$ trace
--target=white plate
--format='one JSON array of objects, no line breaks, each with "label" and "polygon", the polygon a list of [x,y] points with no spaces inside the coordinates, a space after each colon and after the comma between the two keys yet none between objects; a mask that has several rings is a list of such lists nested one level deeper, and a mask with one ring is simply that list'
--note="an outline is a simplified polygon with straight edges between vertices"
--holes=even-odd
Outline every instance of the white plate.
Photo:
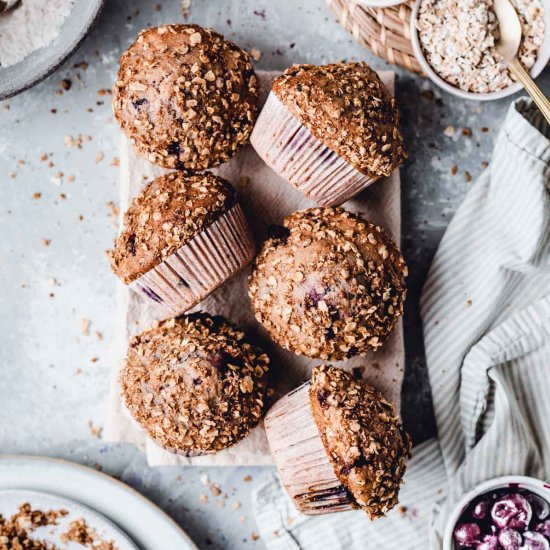
[{"label": "white plate", "polygon": [[89,529],[93,529],[100,540],[112,542],[118,550],[139,550],[136,546],[124,532],[108,519],[94,511],[72,500],[46,493],[24,490],[0,490],[0,515],[7,519],[17,513],[21,505],[28,503],[31,509],[45,512],[50,511],[67,511],[67,515],[57,518],[55,525],[45,525],[33,530],[32,537],[56,546],[70,549],[82,546],[74,542],[63,543],[63,534],[67,532],[71,523],[76,520],[83,519]]},{"label": "white plate", "polygon": [[[197,548],[186,533],[164,512],[136,491],[115,479],[90,468],[66,461],[40,457],[8,456],[0,456],[0,490],[23,490],[47,493],[75,501],[103,515],[116,525],[142,550],[196,550]],[[133,548],[127,544],[121,550]]]}]

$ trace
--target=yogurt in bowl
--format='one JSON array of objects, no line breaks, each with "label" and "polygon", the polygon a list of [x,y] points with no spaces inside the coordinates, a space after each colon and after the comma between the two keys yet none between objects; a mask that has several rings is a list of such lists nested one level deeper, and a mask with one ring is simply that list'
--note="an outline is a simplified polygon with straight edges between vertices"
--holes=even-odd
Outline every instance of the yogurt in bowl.
[{"label": "yogurt in bowl", "polygon": [[455,507],[448,520],[444,535],[444,550],[550,550],[550,484],[533,478],[521,476],[505,476],[484,482],[465,495]]}]

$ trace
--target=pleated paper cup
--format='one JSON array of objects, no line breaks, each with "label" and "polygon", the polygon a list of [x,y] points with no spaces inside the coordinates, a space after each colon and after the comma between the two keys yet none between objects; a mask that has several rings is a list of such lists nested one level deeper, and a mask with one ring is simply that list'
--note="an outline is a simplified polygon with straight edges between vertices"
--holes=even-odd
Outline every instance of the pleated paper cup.
[{"label": "pleated paper cup", "polygon": [[377,179],[365,175],[314,136],[307,127],[284,106],[274,93],[271,91],[253,130],[250,141],[256,151],[266,164],[305,195],[321,206],[333,206],[341,204],[367,187]]},{"label": "pleated paper cup", "polygon": [[195,306],[226,281],[242,269],[252,260],[255,250],[254,241],[240,205],[236,204],[211,224],[162,262],[130,284],[130,288],[161,305],[170,315],[180,315]]},{"label": "pleated paper cup", "polygon": [[324,446],[312,412],[309,395],[310,383],[307,382],[275,403],[266,416],[264,425],[271,450],[283,484],[298,510],[306,515],[317,515],[350,510],[353,509],[353,499],[348,491],[338,479]]}]

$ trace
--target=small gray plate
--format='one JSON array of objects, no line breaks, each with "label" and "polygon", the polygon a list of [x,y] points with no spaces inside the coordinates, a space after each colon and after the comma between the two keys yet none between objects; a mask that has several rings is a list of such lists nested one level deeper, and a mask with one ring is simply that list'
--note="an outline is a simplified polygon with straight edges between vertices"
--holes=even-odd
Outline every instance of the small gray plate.
[{"label": "small gray plate", "polygon": [[19,63],[5,68],[0,67],[0,101],[13,96],[33,86],[47,77],[55,70],[78,48],[100,13],[104,0],[75,0],[72,10],[64,23],[59,36],[49,45],[35,51]]}]

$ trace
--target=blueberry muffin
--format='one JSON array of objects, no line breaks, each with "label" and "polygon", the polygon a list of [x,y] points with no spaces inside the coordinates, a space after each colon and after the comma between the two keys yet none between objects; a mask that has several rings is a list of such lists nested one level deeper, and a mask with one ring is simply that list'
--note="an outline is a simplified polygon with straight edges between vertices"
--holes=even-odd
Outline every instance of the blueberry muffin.
[{"label": "blueberry muffin", "polygon": [[271,92],[259,117],[251,138],[252,145],[267,164],[307,196],[322,206],[331,206],[341,204],[381,177],[389,176],[406,158],[396,102],[375,72],[364,62],[353,63],[338,63],[321,66],[311,65],[294,65],[274,81]]},{"label": "blueberry muffin", "polygon": [[265,427],[270,446],[282,481],[298,510],[311,515],[330,513],[360,508],[373,520],[383,516],[397,504],[399,490],[406,468],[406,461],[410,457],[411,445],[409,437],[403,430],[394,408],[376,389],[356,379],[348,372],[332,366],[320,366],[313,369],[311,380],[275,403],[266,416]]},{"label": "blueberry muffin", "polygon": [[286,218],[283,226],[272,228],[271,233],[255,260],[249,284],[249,292],[256,317],[275,341],[288,350],[311,357],[334,361],[365,354],[382,346],[402,313],[405,294],[406,265],[397,247],[382,229],[340,208],[315,208],[295,213]]},{"label": "blueberry muffin", "polygon": [[138,152],[152,162],[167,168],[201,170],[213,167],[231,158],[242,145],[248,141],[256,115],[259,93],[258,82],[248,54],[213,30],[194,25],[177,25],[146,29],[120,58],[120,66],[114,88],[113,101],[114,115],[124,133],[130,138]]},{"label": "blueberry muffin", "polygon": [[250,344],[243,333],[222,317],[213,317],[206,314],[193,314],[161,322],[158,326],[142,333],[131,340],[126,361],[120,375],[122,398],[128,411],[150,438],[168,450],[190,456],[217,452],[235,444],[246,436],[261,420],[268,395],[268,357],[258,348]]},{"label": "blueberry muffin", "polygon": [[154,179],[131,203],[124,216],[123,229],[109,254],[113,271],[130,288],[159,304],[168,314],[176,315],[189,310],[251,261],[255,250],[254,243],[243,212],[237,203],[233,187],[226,181],[208,172],[202,173],[174,172]]}]

